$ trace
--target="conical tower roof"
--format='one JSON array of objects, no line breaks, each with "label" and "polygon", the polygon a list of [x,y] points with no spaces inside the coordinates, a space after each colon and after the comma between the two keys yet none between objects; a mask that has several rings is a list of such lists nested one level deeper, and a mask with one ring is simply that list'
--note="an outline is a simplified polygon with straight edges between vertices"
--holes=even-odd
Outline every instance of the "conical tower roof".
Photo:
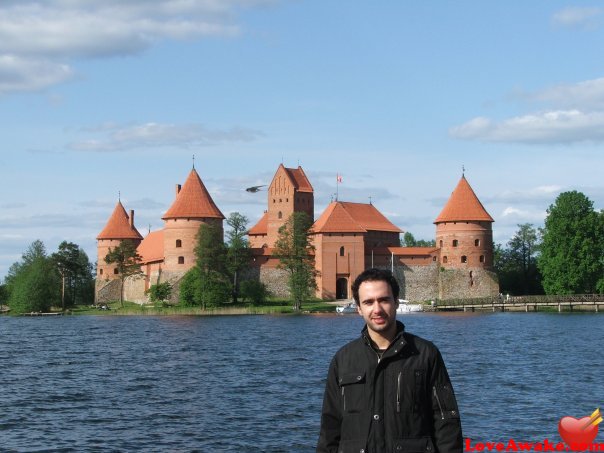
[{"label": "conical tower roof", "polygon": [[175,201],[162,218],[162,220],[180,218],[217,218],[224,219],[224,216],[215,204],[195,169],[192,169],[182,188],[178,194]]},{"label": "conical tower roof", "polygon": [[478,198],[464,176],[461,179],[451,195],[444,208],[434,222],[435,224],[444,222],[467,221],[483,221],[494,222],[493,218],[490,216]]},{"label": "conical tower roof", "polygon": [[97,240],[104,239],[142,239],[141,235],[134,226],[130,224],[130,219],[125,209],[121,203],[121,201],[118,201],[111,216],[103,229],[97,237]]}]

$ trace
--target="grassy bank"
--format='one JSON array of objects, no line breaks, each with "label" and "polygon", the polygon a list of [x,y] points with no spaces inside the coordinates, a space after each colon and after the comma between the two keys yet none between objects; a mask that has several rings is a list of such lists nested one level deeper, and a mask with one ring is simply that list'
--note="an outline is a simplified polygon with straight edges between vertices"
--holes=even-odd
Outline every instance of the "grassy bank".
[{"label": "grassy bank", "polygon": [[204,310],[200,307],[165,306],[141,305],[126,301],[123,308],[118,300],[107,304],[108,309],[104,310],[88,306],[78,306],[68,311],[70,314],[79,315],[151,315],[155,316],[168,315],[193,315],[197,316],[228,315],[278,314],[295,314],[326,313],[335,312],[335,306],[326,302],[318,301],[309,301],[302,304],[302,310],[299,312],[295,312],[290,301],[274,300],[261,305],[239,304],[226,304],[220,307],[213,308]]}]

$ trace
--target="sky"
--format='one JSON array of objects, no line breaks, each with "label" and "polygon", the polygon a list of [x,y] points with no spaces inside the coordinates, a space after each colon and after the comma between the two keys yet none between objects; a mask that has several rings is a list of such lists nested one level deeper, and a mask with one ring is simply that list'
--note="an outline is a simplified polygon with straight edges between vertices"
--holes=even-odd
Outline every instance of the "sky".
[{"label": "sky", "polygon": [[[249,217],[251,227],[266,209],[267,192],[249,193],[244,188],[269,183],[279,164],[304,168],[315,190],[315,219],[337,193],[340,201],[371,202],[395,224],[420,239],[434,239],[434,221],[463,173],[493,219],[494,241],[505,245],[522,223],[542,226],[547,210],[561,191],[580,190],[592,200],[596,209],[604,208],[604,57],[604,2],[547,0],[486,2],[482,0],[439,1],[279,0],[5,0],[0,5],[0,280],[33,240],[41,239],[51,254],[64,239],[80,245],[96,261],[96,236],[103,228],[119,197],[127,210],[135,209],[135,224],[142,234],[162,228],[161,216],[174,200],[175,185],[184,182],[193,164],[224,215],[237,211]],[[342,182],[336,189],[336,174],[342,175]]]}]

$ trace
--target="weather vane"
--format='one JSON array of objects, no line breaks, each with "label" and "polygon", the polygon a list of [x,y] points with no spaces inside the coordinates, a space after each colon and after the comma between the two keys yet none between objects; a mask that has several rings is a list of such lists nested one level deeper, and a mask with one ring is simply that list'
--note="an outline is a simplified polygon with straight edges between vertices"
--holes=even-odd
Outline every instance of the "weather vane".
[{"label": "weather vane", "polygon": [[193,153],[192,159],[193,165],[193,169],[195,169],[195,156]]}]

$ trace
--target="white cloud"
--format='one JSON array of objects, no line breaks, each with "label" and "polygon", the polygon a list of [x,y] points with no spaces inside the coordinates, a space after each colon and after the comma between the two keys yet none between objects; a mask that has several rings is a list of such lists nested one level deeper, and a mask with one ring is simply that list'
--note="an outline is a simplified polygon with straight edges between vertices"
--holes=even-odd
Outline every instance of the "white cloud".
[{"label": "white cloud", "polygon": [[38,90],[63,82],[71,77],[73,72],[69,65],[74,58],[94,58],[138,54],[160,40],[198,39],[209,36],[236,36],[242,32],[235,20],[238,8],[272,3],[271,0],[160,0],[150,1],[128,0],[50,0],[43,2],[32,0],[4,1],[0,4],[0,93]]},{"label": "white cloud", "polygon": [[571,109],[576,108],[584,111],[604,109],[604,78],[597,78],[599,79],[587,80],[572,84],[561,84],[539,91],[522,95],[525,99],[548,103],[558,108]]},{"label": "white cloud", "polygon": [[573,110],[553,110],[519,116],[497,122],[483,117],[475,118],[461,125],[450,128],[449,133],[454,138],[492,142],[503,142],[533,144],[568,144],[587,141],[596,142],[604,142],[604,112],[584,112],[573,108]]},{"label": "white cloud", "polygon": [[176,146],[181,148],[188,147],[208,146],[214,144],[228,142],[247,142],[255,140],[264,134],[260,131],[239,127],[235,127],[228,129],[210,129],[201,124],[165,124],[151,122],[142,124],[126,125],[107,124],[95,130],[105,135],[99,138],[91,138],[81,141],[72,143],[67,146],[71,149],[78,151],[89,151],[98,152],[119,151],[143,148],[152,148]]},{"label": "white cloud", "polygon": [[535,221],[542,222],[546,215],[545,211],[524,210],[513,207],[506,207],[501,214],[502,219],[508,218],[512,218],[516,221]]},{"label": "white cloud", "polygon": [[598,19],[602,12],[602,8],[594,7],[568,7],[553,14],[552,19],[552,23],[557,26],[577,28],[593,28],[599,25]]}]

